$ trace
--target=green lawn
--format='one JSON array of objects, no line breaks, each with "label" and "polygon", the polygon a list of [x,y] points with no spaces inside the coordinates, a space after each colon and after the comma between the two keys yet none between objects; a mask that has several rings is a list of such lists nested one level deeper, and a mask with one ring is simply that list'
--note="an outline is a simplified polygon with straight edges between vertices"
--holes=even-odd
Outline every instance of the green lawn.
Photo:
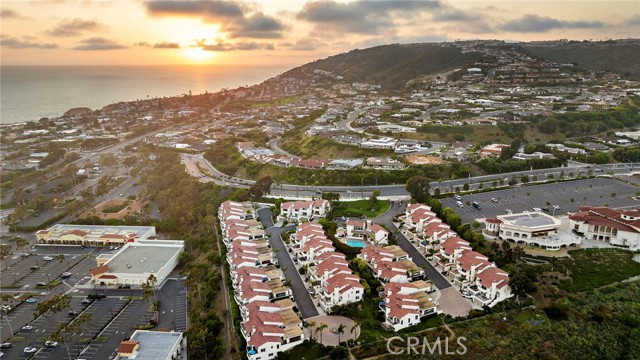
[{"label": "green lawn", "polygon": [[562,287],[571,292],[578,292],[589,291],[611,283],[621,281],[634,276],[640,275],[640,264],[632,259],[634,254],[630,251],[619,249],[581,249],[568,252],[573,260],[569,266],[569,270],[572,275],[572,281],[563,282]]},{"label": "green lawn", "polygon": [[336,202],[333,206],[333,213],[334,217],[360,217],[365,216],[368,218],[372,218],[381,215],[389,209],[390,203],[385,200],[377,200],[376,206],[372,209],[370,200],[357,200],[359,201],[341,202]]},{"label": "green lawn", "polygon": [[305,340],[302,344],[298,345],[291,349],[285,352],[278,355],[278,359],[284,360],[288,360],[311,359],[317,359],[328,355],[331,347],[326,347],[316,342],[312,342]]}]

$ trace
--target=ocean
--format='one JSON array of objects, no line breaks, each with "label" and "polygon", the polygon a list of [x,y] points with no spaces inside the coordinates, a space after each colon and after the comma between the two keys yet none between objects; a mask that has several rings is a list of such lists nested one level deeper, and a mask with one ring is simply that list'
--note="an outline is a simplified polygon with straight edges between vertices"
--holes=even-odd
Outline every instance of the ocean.
[{"label": "ocean", "polygon": [[198,94],[217,91],[221,89],[256,84],[290,69],[293,65],[267,66],[179,66],[0,66],[0,123],[11,123],[37,120],[43,117],[56,117],[73,107],[88,107],[95,110],[112,103],[167,96],[178,96],[189,93]]}]

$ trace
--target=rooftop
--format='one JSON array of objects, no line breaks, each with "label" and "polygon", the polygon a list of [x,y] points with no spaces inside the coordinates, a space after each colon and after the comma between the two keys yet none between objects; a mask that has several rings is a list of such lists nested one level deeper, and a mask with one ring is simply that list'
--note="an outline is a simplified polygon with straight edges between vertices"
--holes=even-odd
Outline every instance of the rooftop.
[{"label": "rooftop", "polygon": [[181,342],[183,335],[179,332],[167,332],[136,330],[129,341],[138,341],[139,343],[138,353],[129,358],[139,360],[158,360],[171,358],[172,352],[177,343]]},{"label": "rooftop", "polygon": [[132,243],[128,243],[106,263],[112,273],[156,273],[161,269],[175,256],[184,248],[184,242],[177,240],[145,240]]},{"label": "rooftop", "polygon": [[560,221],[554,217],[540,212],[526,212],[517,214],[499,216],[498,219],[503,221],[504,224],[517,226],[530,228],[541,227],[558,226],[560,225]]}]

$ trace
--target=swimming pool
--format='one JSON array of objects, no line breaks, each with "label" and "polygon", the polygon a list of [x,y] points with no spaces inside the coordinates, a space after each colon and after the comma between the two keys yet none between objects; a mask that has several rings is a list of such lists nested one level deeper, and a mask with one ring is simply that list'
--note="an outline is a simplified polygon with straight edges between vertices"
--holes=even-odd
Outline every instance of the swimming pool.
[{"label": "swimming pool", "polygon": [[356,248],[363,248],[367,245],[366,244],[364,241],[358,240],[354,240],[348,239],[344,241],[348,246]]}]

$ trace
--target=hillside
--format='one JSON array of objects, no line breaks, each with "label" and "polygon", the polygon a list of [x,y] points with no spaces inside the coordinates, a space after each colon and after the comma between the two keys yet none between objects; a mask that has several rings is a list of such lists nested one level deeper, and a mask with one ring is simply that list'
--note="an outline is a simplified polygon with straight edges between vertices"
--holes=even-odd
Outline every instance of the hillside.
[{"label": "hillside", "polygon": [[460,49],[448,44],[437,44],[426,43],[422,44],[396,44],[386,45],[365,49],[357,49],[310,63],[291,70],[284,75],[300,76],[304,73],[307,74],[317,69],[324,70],[343,77],[346,82],[363,82],[381,85],[383,90],[389,89],[396,90],[404,88],[408,81],[427,75],[443,72],[459,67],[470,66],[481,56],[476,53],[462,53]]},{"label": "hillside", "polygon": [[640,80],[640,46],[636,43],[619,43],[614,41],[602,42],[585,42],[571,41],[567,42],[529,43],[521,46],[532,55],[551,61],[565,63],[577,63],[579,67],[584,69],[612,71],[621,75],[622,77],[634,80]]}]

